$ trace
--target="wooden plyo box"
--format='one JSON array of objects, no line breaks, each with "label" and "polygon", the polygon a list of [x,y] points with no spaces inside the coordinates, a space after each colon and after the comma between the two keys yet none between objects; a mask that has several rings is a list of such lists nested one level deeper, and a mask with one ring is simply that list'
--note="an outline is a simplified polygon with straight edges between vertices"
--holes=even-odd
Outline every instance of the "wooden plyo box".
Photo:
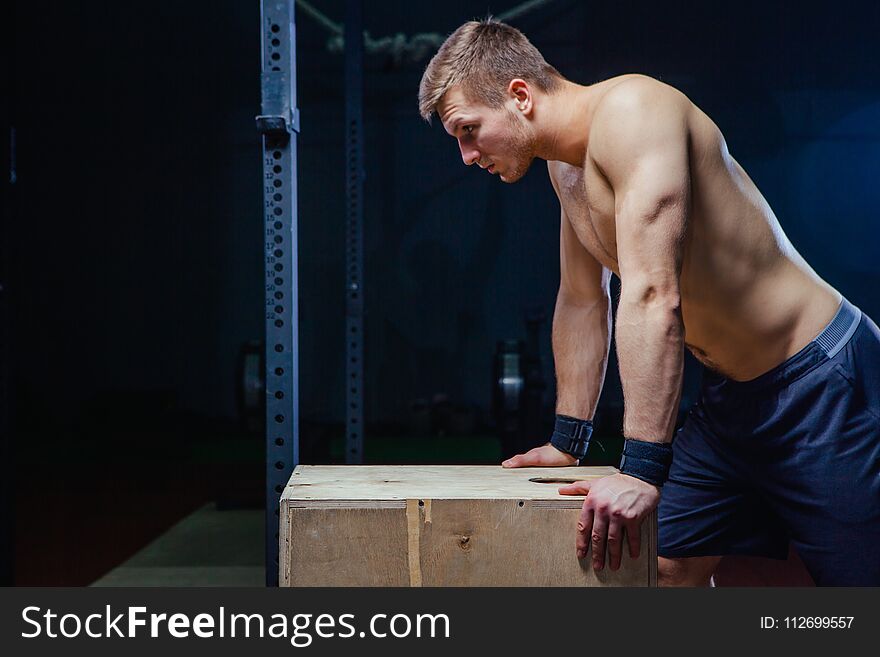
[{"label": "wooden plyo box", "polygon": [[625,544],[620,570],[592,571],[590,554],[578,561],[575,548],[576,527],[584,496],[561,496],[556,489],[571,481],[597,478],[616,472],[615,468],[594,467],[504,469],[498,466],[297,466],[282,495],[280,513],[280,586],[656,586],[656,514],[645,519],[641,528],[642,546],[638,559],[631,559]]}]

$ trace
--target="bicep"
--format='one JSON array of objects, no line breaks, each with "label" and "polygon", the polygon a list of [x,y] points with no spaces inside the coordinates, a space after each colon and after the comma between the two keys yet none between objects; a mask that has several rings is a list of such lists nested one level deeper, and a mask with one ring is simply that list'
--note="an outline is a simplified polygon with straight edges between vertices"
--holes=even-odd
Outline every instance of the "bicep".
[{"label": "bicep", "polygon": [[610,272],[599,263],[587,250],[580,241],[576,234],[569,218],[563,209],[561,213],[560,240],[560,279],[559,298],[572,302],[592,302],[607,295]]},{"label": "bicep", "polygon": [[618,258],[622,281],[642,281],[655,287],[676,287],[681,268],[684,242],[690,207],[690,184],[686,153],[667,152],[644,160],[628,180],[627,185],[617,197],[615,205]]},{"label": "bicep", "polygon": [[614,190],[618,259],[623,286],[639,282],[655,288],[676,285],[681,266],[683,244],[690,208],[690,180],[689,139],[686,112],[679,99],[662,93],[659,97],[637,98],[621,105],[614,114],[604,117],[607,127],[596,150],[602,155],[601,167]]}]

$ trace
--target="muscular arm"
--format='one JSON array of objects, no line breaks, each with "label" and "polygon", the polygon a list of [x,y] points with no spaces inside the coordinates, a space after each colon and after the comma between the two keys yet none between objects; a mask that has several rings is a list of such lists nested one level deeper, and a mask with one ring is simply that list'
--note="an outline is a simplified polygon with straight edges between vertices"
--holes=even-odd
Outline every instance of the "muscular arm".
[{"label": "muscular arm", "polygon": [[[683,244],[688,216],[690,192],[686,98],[659,83],[639,81],[620,85],[603,100],[592,121],[590,156],[614,189],[618,265],[622,285],[616,327],[618,357],[625,404],[624,437],[656,442],[670,441],[680,397],[683,365],[683,328],[679,285]],[[640,521],[658,505],[661,491],[655,485],[620,472],[593,482],[576,482],[559,490],[565,494],[587,494],[582,509],[576,542],[579,559],[591,550],[594,570],[603,569],[607,552],[612,570],[620,567],[624,535],[634,559],[640,550]]]},{"label": "muscular arm", "polygon": [[593,151],[596,163],[606,175],[614,190],[618,256],[622,286],[616,326],[616,343],[625,403],[624,437],[659,442],[670,442],[680,399],[682,378],[684,329],[681,312],[680,279],[683,243],[688,218],[690,190],[686,99],[668,89],[653,83],[621,94],[619,99],[610,100],[601,115],[597,112],[595,128],[599,137]]},{"label": "muscular arm", "polygon": [[[609,295],[610,272],[591,256],[579,241],[564,210],[561,214],[560,245],[560,263],[561,277],[552,326],[552,342],[557,381],[557,413],[581,419],[592,419],[603,385],[610,345],[611,307]],[[573,465],[577,459],[558,450],[549,443],[503,461],[504,467]],[[554,175],[554,163],[550,163],[551,179],[558,195],[559,191]]]},{"label": "muscular arm", "polygon": [[604,381],[610,345],[611,307],[608,288],[611,273],[599,264],[584,248],[577,238],[563,209],[561,220],[560,251],[561,280],[554,313],[552,331],[552,343],[557,383],[556,413],[583,419],[591,419],[594,415]]}]

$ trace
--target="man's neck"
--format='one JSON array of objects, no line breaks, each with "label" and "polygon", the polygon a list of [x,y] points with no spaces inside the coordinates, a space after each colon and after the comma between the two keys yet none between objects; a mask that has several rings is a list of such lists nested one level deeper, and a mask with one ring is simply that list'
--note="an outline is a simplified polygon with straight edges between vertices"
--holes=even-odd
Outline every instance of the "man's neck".
[{"label": "man's neck", "polygon": [[551,95],[545,96],[540,104],[540,114],[534,118],[539,122],[535,126],[537,133],[537,156],[548,161],[560,161],[579,167],[583,166],[588,144],[590,127],[594,110],[598,99],[593,86],[583,86],[564,80],[563,89]]}]

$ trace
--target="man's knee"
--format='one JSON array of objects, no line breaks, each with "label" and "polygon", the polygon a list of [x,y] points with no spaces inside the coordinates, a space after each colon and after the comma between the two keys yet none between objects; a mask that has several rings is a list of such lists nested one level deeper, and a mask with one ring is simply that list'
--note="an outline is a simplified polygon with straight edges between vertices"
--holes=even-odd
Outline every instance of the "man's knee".
[{"label": "man's knee", "polygon": [[709,586],[710,579],[722,557],[705,557],[677,558],[673,559],[658,557],[658,585],[668,587],[702,587]]}]

